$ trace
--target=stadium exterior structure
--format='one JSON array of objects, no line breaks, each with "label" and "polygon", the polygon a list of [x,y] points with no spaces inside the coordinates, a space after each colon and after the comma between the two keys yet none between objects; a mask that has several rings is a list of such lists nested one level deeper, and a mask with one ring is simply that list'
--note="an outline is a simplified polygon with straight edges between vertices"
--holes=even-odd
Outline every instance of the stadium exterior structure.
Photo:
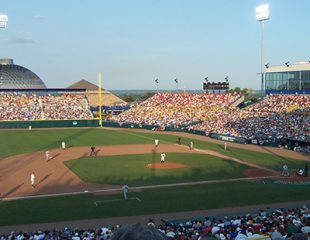
[{"label": "stadium exterior structure", "polygon": [[0,90],[5,89],[46,89],[46,87],[43,81],[34,73],[28,69],[22,66],[17,65],[13,63],[13,59],[5,58],[4,59],[0,59]]},{"label": "stadium exterior structure", "polygon": [[285,65],[279,66],[270,66],[266,65],[265,74],[265,93],[268,94],[310,94],[310,61],[305,61],[303,62],[298,62],[290,64],[288,61]]}]

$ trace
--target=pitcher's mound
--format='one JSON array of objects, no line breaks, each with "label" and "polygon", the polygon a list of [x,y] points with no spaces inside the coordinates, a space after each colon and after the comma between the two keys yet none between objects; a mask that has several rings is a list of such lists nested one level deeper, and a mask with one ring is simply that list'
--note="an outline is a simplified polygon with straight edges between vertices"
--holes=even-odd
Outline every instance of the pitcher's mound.
[{"label": "pitcher's mound", "polygon": [[146,166],[147,168],[164,169],[171,169],[186,168],[187,166],[182,164],[176,163],[156,163],[152,164],[147,164]]}]

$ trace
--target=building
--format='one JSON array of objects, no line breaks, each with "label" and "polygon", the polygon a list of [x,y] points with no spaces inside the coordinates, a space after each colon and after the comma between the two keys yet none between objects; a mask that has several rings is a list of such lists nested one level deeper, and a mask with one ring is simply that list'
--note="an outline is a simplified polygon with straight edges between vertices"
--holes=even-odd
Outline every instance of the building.
[{"label": "building", "polygon": [[[66,88],[69,89],[74,92],[74,89],[84,89],[86,93],[84,93],[88,100],[91,107],[98,107],[99,105],[98,99],[99,101],[98,92],[98,86],[86,80],[83,79],[79,81]],[[101,105],[104,106],[124,105],[127,103],[121,99],[105,89],[102,89],[102,92]]]},{"label": "building", "polygon": [[43,81],[34,73],[28,69],[24,67],[17,65],[13,64],[13,59],[0,59],[0,90],[3,89],[46,89],[46,87]]},{"label": "building", "polygon": [[285,65],[279,66],[270,66],[266,65],[265,74],[265,93],[268,94],[272,93],[277,94],[310,94],[310,62],[308,61],[306,62],[298,62],[291,64],[288,61]]}]

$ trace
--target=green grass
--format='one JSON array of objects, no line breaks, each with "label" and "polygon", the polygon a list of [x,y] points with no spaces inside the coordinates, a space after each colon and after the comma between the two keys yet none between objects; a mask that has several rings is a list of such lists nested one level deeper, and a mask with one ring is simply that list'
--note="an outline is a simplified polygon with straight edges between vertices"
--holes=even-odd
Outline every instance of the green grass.
[{"label": "green grass", "polygon": [[93,145],[97,146],[102,145],[111,145],[134,144],[154,144],[154,139],[158,138],[162,144],[175,142],[175,136],[164,135],[151,133],[140,133],[125,131],[91,128],[85,128],[81,129],[60,129],[38,130],[34,130],[30,131],[26,130],[8,131],[0,130],[0,158],[3,158],[12,155],[31,152],[48,149],[60,148],[61,141],[65,141],[67,146],[89,146]]},{"label": "green grass", "polygon": [[166,153],[166,163],[171,162],[183,164],[187,166],[187,168],[174,169],[152,169],[145,167],[149,163],[160,163],[160,154],[146,154],[124,155],[97,157],[89,157],[77,159],[65,162],[65,165],[79,176],[85,182],[116,184],[121,184],[126,183],[133,186],[160,184],[197,181],[219,179],[244,177],[243,171],[250,168],[250,167],[217,157],[205,154]]},{"label": "green grass", "polygon": [[[83,128],[81,129],[62,129],[34,130],[30,131],[26,130],[19,130],[13,131],[0,130],[0,159],[12,155],[31,152],[48,149],[59,148],[62,140],[66,141],[67,146],[115,145],[128,144],[154,144],[154,139],[158,138],[161,144],[175,143],[178,137],[173,135],[160,134],[152,132],[147,133],[143,132],[135,132],[123,130],[115,130],[92,128]],[[195,140],[194,140],[194,148],[207,149],[219,152],[225,155],[235,157],[242,160],[277,170],[281,170],[284,163],[288,165],[290,169],[303,167],[305,162],[285,157],[278,156],[274,154],[263,153],[237,148],[229,146],[229,151],[224,151],[223,144],[219,144]],[[182,144],[188,145],[191,139],[182,137]]]},{"label": "green grass", "polygon": [[124,201],[112,201],[101,204],[97,207],[92,203],[95,201],[122,199],[121,193],[114,195],[92,195],[90,194],[59,197],[10,201],[4,201],[0,202],[0,213],[1,211],[0,225],[12,225],[74,220],[97,218],[104,218],[122,216],[129,216],[151,214],[198,210],[251,205],[281,202],[308,200],[310,197],[310,191],[308,186],[301,186],[291,187],[279,185],[265,185],[261,183],[247,182],[235,182],[231,183],[210,184],[154,189],[150,189],[134,193],[129,193],[129,198],[138,197],[143,201],[139,202],[134,200]]},{"label": "green grass", "polygon": [[[246,162],[252,163],[268,168],[276,170],[282,170],[282,165],[287,164],[290,169],[303,168],[305,163],[304,161],[299,160],[287,157],[281,156],[271,153],[266,153],[248,150],[229,146],[227,151],[224,150],[224,144],[219,144],[208,142],[194,140],[195,144],[195,148],[211,150],[218,152],[224,155],[236,158]],[[188,146],[190,139],[184,139],[184,143]]]},{"label": "green grass", "polygon": [[[0,201],[0,225],[33,223],[72,220],[94,218],[161,213],[250,205],[279,202],[305,200],[310,199],[310,193],[309,186],[284,186],[272,184],[263,185],[259,183],[241,182],[237,183],[204,185],[144,190],[140,193],[130,193],[130,197],[138,197],[142,199],[142,204],[136,201],[120,202],[111,202],[96,208],[92,201],[110,200],[117,198],[121,198],[121,194],[104,196],[83,195],[12,201]],[[122,184],[126,181],[130,186],[216,179],[240,177],[247,167],[232,162],[208,155],[192,155],[172,153],[167,153],[167,161],[173,160],[190,166],[190,168],[175,170],[154,170],[143,168],[148,161],[159,161],[159,155],[138,155],[118,156],[78,159],[68,162],[68,166],[73,169],[86,181]],[[154,139],[158,138],[161,144],[175,143],[178,136],[160,134],[152,132],[146,133],[139,133],[125,130],[119,131],[105,129],[85,128],[83,129],[67,129],[0,131],[0,159],[12,155],[48,149],[59,148],[62,140],[66,141],[67,146],[75,146],[137,144],[154,144]],[[274,169],[281,170],[284,163],[288,164],[289,168],[304,167],[304,162],[272,154],[256,152],[229,146],[229,151],[224,151],[223,144],[210,143],[193,139],[195,148],[208,149],[249,162]],[[182,144],[188,145],[190,138],[182,138]]]}]

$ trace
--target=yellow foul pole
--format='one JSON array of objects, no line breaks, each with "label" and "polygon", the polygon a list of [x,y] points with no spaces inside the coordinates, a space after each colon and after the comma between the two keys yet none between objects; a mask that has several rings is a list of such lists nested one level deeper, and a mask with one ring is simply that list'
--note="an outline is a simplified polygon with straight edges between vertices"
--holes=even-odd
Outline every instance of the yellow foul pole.
[{"label": "yellow foul pole", "polygon": [[98,88],[98,98],[99,104],[98,102],[99,110],[99,124],[101,128],[102,126],[102,76],[101,72],[99,72],[99,76],[98,81],[99,81]]}]

